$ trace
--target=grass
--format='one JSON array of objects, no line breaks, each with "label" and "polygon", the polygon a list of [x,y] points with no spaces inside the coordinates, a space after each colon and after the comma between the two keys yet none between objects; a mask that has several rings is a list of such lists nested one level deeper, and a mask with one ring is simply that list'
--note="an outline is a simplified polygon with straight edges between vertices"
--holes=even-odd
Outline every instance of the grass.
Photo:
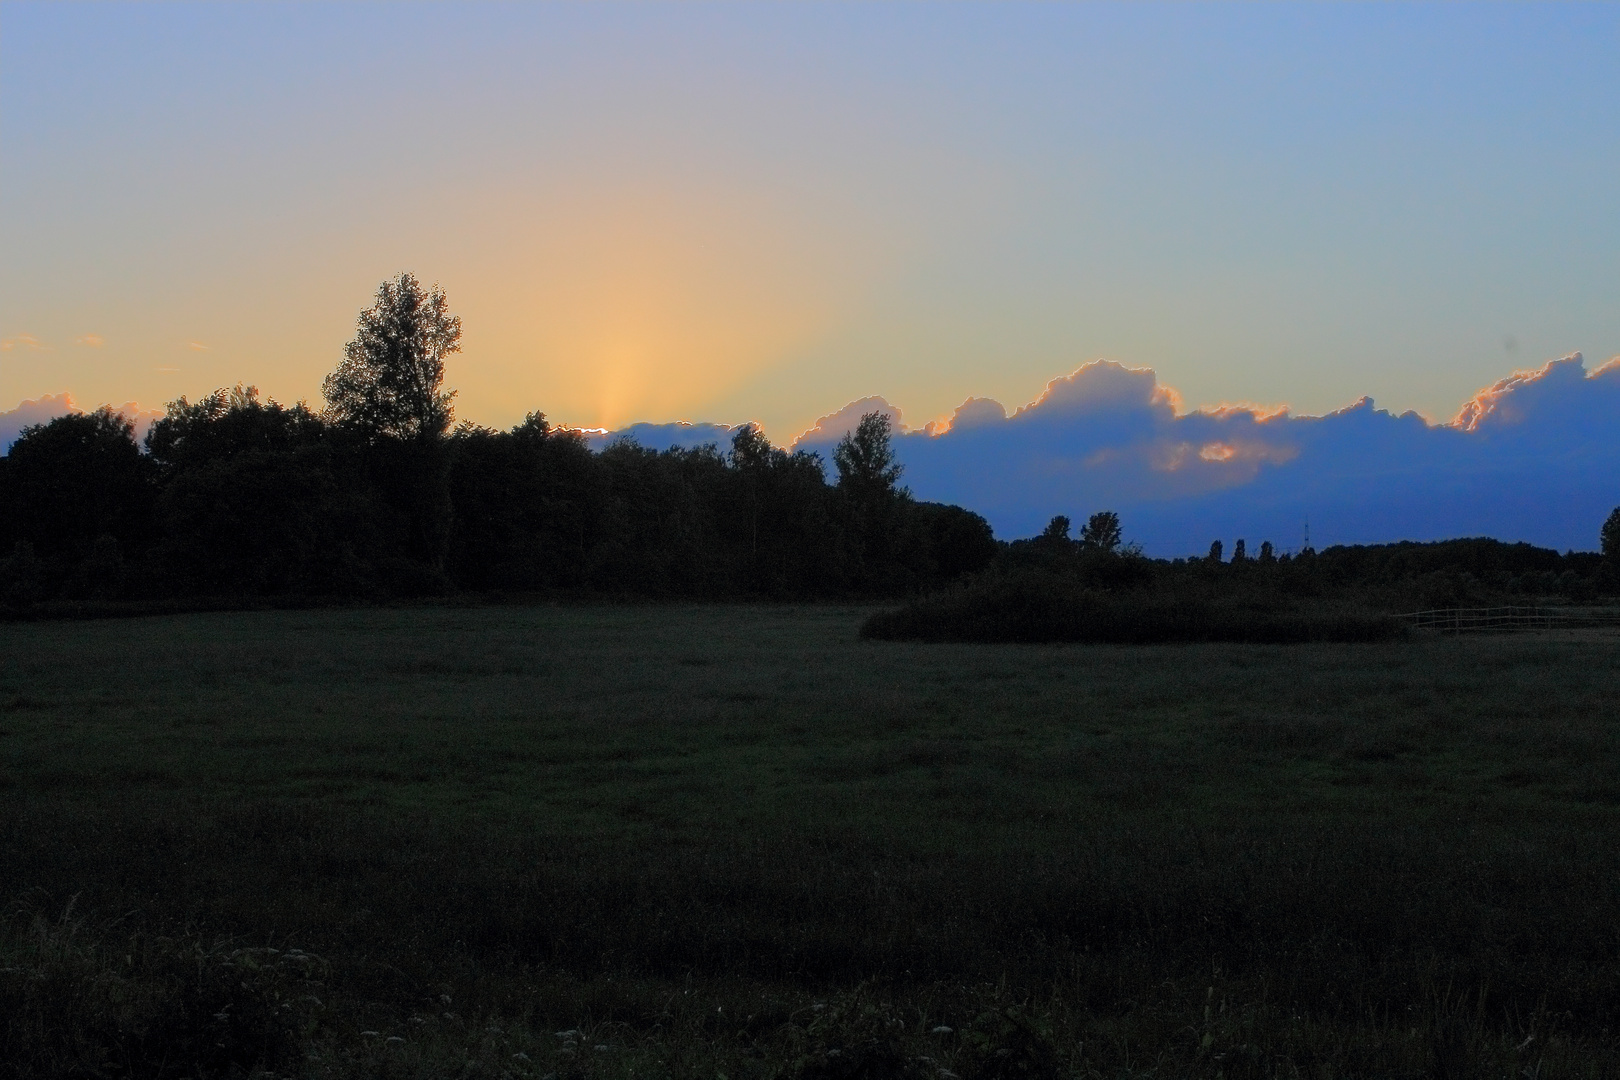
[{"label": "grass", "polygon": [[288,611],[0,625],[0,878],[9,907],[0,941],[0,1076],[98,1075],[501,1076],[1328,1076],[1616,1075],[1620,1070],[1620,700],[1620,641],[1600,635],[1425,638],[1378,644],[1115,646],[926,645],[858,640],[865,610],[824,607],[619,607]]}]

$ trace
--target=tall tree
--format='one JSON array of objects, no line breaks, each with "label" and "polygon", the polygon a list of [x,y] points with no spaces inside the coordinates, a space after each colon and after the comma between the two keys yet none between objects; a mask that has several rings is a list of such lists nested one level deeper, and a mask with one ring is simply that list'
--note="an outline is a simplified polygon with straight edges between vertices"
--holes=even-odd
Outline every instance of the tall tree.
[{"label": "tall tree", "polygon": [[1606,520],[1601,530],[1600,539],[1602,553],[1609,559],[1615,562],[1620,562],[1620,507],[1616,507]]},{"label": "tall tree", "polygon": [[859,498],[888,497],[896,494],[896,485],[904,468],[896,462],[892,444],[892,425],[889,416],[874,411],[863,416],[855,430],[845,435],[835,447],[833,457],[839,477],[838,486]]},{"label": "tall tree", "polygon": [[436,285],[428,291],[408,272],[380,284],[374,304],[358,316],[356,337],[346,345],[342,361],[323,383],[328,419],[360,431],[369,439],[386,438],[427,441],[443,436],[452,422],[454,391],[442,390],[445,357],[460,350],[461,318],[449,314],[445,293]]},{"label": "tall tree", "polygon": [[1044,544],[1059,548],[1066,548],[1070,541],[1071,522],[1067,515],[1054,515],[1037,539]]},{"label": "tall tree", "polygon": [[834,448],[833,459],[838,474],[837,493],[844,507],[847,535],[852,544],[853,579],[881,589],[899,590],[904,573],[896,556],[912,537],[902,536],[902,509],[909,501],[909,493],[896,485],[903,469],[896,460],[892,443],[892,424],[889,417],[876,411],[863,415],[855,430],[845,435]]},{"label": "tall tree", "polygon": [[1086,547],[1112,553],[1120,547],[1122,540],[1122,531],[1118,514],[1111,511],[1101,511],[1091,515],[1081,531],[1081,541]]}]

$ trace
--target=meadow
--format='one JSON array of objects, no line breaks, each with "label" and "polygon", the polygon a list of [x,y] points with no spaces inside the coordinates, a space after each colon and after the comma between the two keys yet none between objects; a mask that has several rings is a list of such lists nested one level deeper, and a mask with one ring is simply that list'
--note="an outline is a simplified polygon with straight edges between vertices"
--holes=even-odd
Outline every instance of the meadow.
[{"label": "meadow", "polygon": [[653,606],[444,606],[253,612],[0,625],[0,1076],[778,1077],[1249,1076],[1620,1076],[1620,639],[1599,633],[1413,638],[1369,644],[1096,646],[924,644],[860,640],[867,607]]}]

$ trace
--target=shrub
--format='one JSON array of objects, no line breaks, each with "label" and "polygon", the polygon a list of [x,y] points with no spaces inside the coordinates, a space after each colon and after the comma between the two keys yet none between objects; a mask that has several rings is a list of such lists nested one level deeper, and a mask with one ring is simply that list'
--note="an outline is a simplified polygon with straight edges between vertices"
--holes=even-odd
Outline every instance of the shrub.
[{"label": "shrub", "polygon": [[860,630],[863,638],[919,641],[1128,643],[1211,642],[1289,643],[1314,641],[1359,642],[1387,640],[1404,634],[1404,625],[1391,616],[1345,604],[1308,603],[1274,594],[1200,591],[1182,585],[1107,591],[1090,586],[1077,576],[1035,571],[985,578],[871,616]]}]

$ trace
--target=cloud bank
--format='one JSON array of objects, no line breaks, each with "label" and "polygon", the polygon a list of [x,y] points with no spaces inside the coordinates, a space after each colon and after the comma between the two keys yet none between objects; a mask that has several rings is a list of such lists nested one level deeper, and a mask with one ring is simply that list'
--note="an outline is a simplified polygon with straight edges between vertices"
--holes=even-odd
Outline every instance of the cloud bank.
[{"label": "cloud bank", "polygon": [[[1601,522],[1620,500],[1620,358],[1588,373],[1578,352],[1532,371],[1517,372],[1471,397],[1449,423],[1430,423],[1412,411],[1395,416],[1366,399],[1322,417],[1238,406],[1182,413],[1175,392],[1159,383],[1153,371],[1098,360],[1050,383],[1040,398],[1010,413],[994,399],[969,398],[946,424],[905,431],[899,410],[881,398],[865,398],[823,418],[793,444],[829,457],[832,448],[866,411],[883,411],[894,420],[905,482],[920,499],[957,503],[983,513],[1001,538],[1033,535],[1056,513],[1079,519],[1100,508],[1121,512],[1127,536],[1155,556],[1202,554],[1212,539],[1271,540],[1283,551],[1302,547],[1307,523],[1313,546],[1484,535],[1566,549],[1593,550]],[[602,443],[625,434],[656,447],[729,441],[731,427],[681,424],[682,443],[671,441],[676,426],[641,426],[599,436]]]},{"label": "cloud bank", "polygon": [[[65,392],[57,395],[45,395],[40,398],[23,401],[14,409],[0,413],[0,454],[6,454],[24,427],[45,423],[59,416],[86,411],[76,405],[70,393]],[[143,440],[152,422],[166,414],[163,409],[144,409],[136,402],[130,401],[114,409],[133,422],[137,441]]]},{"label": "cloud bank", "polygon": [[[1281,551],[1302,547],[1307,521],[1313,546],[1483,535],[1565,549],[1594,550],[1602,521],[1620,501],[1620,357],[1589,372],[1578,352],[1530,371],[1516,372],[1469,398],[1450,422],[1432,423],[1413,412],[1393,415],[1366,399],[1324,416],[1243,406],[1182,412],[1175,392],[1159,383],[1154,372],[1099,360],[1051,382],[1037,399],[1011,412],[992,399],[969,398],[946,423],[906,430],[900,410],[880,397],[863,398],[821,418],[792,444],[830,461],[833,445],[869,411],[891,417],[905,482],[919,499],[960,504],[986,515],[1001,538],[1035,535],[1055,513],[1079,520],[1101,508],[1120,512],[1127,537],[1159,557],[1202,554],[1212,540],[1272,541]],[[671,422],[584,433],[593,449],[627,437],[650,449],[730,444],[736,425]],[[21,427],[80,410],[66,393],[29,401],[0,416],[0,452],[9,447]],[[136,421],[140,436],[159,412],[128,403],[119,409]]]}]

